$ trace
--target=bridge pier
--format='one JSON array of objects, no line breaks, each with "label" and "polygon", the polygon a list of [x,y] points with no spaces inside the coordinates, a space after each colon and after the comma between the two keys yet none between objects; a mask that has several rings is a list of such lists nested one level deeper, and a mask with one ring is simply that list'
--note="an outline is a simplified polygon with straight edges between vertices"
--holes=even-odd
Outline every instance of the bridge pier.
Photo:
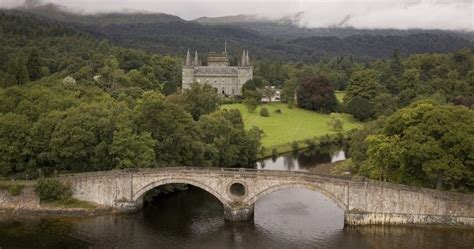
[{"label": "bridge pier", "polygon": [[227,220],[234,222],[238,222],[252,220],[254,216],[254,205],[252,204],[253,205],[233,206],[228,205],[224,206],[224,219]]},{"label": "bridge pier", "polygon": [[115,201],[115,208],[121,213],[131,213],[135,212],[139,210],[143,207],[143,202],[141,198],[140,200],[136,201],[125,201],[127,200],[119,201]]}]

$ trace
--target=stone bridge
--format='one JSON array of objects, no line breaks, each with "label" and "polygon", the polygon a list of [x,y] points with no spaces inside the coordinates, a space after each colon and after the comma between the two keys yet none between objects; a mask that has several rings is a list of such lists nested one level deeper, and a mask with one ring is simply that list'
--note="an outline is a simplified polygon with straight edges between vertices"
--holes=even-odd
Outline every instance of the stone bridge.
[{"label": "stone bridge", "polygon": [[312,190],[320,193],[332,201],[344,211],[344,224],[349,225],[388,224],[436,224],[474,226],[474,195],[453,193],[357,178],[322,175],[312,173],[247,169],[207,168],[175,167],[171,168],[123,170],[62,175],[59,180],[70,183],[75,198],[111,207],[123,212],[130,212],[140,209],[143,203],[143,197],[146,192],[156,187],[167,184],[178,183],[189,184],[202,189],[213,195],[224,205],[224,218],[233,221],[242,221],[252,219],[253,215],[255,202],[265,195],[275,191],[291,188],[300,188]]}]

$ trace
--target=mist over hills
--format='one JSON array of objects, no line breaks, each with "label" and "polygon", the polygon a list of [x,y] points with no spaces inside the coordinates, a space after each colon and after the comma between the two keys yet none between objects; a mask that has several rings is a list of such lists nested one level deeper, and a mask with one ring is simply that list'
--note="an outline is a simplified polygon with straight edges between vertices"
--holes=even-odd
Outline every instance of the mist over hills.
[{"label": "mist over hills", "polygon": [[295,14],[274,19],[256,15],[242,15],[215,17],[201,17],[194,20],[199,23],[209,25],[231,25],[253,30],[257,31],[263,34],[278,38],[286,39],[291,38],[305,38],[317,36],[332,37],[342,38],[355,35],[365,35],[404,36],[423,33],[426,34],[437,34],[450,35],[474,41],[474,32],[441,30],[439,29],[407,29],[403,30],[397,29],[359,29],[343,26],[344,19],[338,25],[334,25],[324,28],[309,28],[299,23],[305,12],[299,12]]},{"label": "mist over hills", "polygon": [[72,11],[66,7],[54,4],[43,4],[34,2],[12,10],[2,11],[11,14],[26,14],[48,19],[59,21],[78,30],[91,34],[100,39],[107,39],[115,43],[126,47],[139,48],[152,52],[183,55],[187,49],[196,50],[205,53],[223,48],[224,40],[228,42],[230,53],[237,55],[243,48],[249,49],[253,58],[262,59],[274,59],[308,61],[315,61],[336,56],[355,56],[362,59],[388,57],[397,49],[403,55],[414,53],[437,52],[448,52],[467,47],[474,48],[474,32],[461,32],[438,30],[409,30],[379,29],[375,30],[331,27],[325,28],[306,28],[296,25],[301,13],[277,19],[266,18],[253,15],[242,15],[212,18],[204,17],[189,21],[184,20],[179,17],[162,13],[141,13],[133,12],[86,14]]}]

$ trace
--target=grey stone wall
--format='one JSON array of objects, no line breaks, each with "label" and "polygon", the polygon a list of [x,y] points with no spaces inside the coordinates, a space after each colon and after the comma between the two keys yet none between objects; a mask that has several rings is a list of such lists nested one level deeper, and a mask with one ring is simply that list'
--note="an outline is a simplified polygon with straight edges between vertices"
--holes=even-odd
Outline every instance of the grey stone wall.
[{"label": "grey stone wall", "polygon": [[19,195],[14,196],[9,193],[6,189],[0,189],[0,209],[32,209],[39,208],[40,204],[38,196],[37,196],[33,187],[25,187]]},{"label": "grey stone wall", "polygon": [[[184,66],[182,70],[182,89],[189,89],[192,83],[196,82],[202,84],[208,84],[216,88],[219,94],[222,94],[222,90],[227,95],[241,95],[242,91],[241,90],[243,86],[248,80],[253,79],[253,69],[251,66],[247,67],[225,67],[224,69],[230,69],[224,71],[222,67],[217,68],[202,66],[197,67],[191,66]],[[214,72],[215,69],[219,72]]]}]

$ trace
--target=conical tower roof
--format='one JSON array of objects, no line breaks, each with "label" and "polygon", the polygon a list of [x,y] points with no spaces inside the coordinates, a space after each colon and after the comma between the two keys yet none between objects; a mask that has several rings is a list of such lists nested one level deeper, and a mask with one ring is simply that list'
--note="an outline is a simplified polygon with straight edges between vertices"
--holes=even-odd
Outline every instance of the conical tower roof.
[{"label": "conical tower roof", "polygon": [[188,48],[187,52],[185,64],[187,66],[191,66],[192,64],[192,55],[191,57],[190,53]]},{"label": "conical tower roof", "polygon": [[246,52],[246,59],[245,57],[246,62],[246,66],[250,66],[250,62],[248,50]]},{"label": "conical tower roof", "polygon": [[194,62],[194,66],[199,66],[199,59],[197,49],[195,52]]},{"label": "conical tower roof", "polygon": [[240,66],[245,67],[246,65],[246,53],[244,49],[242,56]]}]

